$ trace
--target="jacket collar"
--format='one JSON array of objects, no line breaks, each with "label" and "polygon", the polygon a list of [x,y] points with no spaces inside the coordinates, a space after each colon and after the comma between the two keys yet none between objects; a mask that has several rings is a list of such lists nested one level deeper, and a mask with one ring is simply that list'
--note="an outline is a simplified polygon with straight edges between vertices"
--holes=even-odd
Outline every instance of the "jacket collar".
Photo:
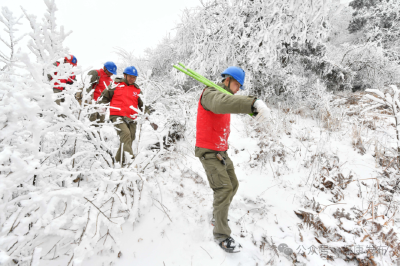
[{"label": "jacket collar", "polygon": [[100,68],[102,69],[99,69],[99,72],[101,76],[107,76],[107,77],[109,76],[105,73],[104,69]]},{"label": "jacket collar", "polygon": [[225,90],[233,95],[234,95],[232,91],[223,83],[222,82],[217,84],[217,85],[221,87]]}]

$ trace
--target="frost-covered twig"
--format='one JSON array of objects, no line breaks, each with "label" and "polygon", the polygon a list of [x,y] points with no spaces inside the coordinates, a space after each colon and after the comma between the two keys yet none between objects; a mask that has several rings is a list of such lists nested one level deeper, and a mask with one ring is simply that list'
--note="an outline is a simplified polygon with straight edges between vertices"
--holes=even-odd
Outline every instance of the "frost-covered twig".
[{"label": "frost-covered twig", "polygon": [[83,198],[85,199],[93,205],[100,213],[112,223],[116,223],[112,221],[111,222],[110,218],[105,215],[94,203],[85,197]]},{"label": "frost-covered twig", "polygon": [[21,40],[26,34],[20,35],[22,36],[16,37],[15,35],[17,31],[17,26],[21,25],[20,20],[22,16],[18,18],[14,17],[12,12],[6,7],[2,7],[0,18],[0,22],[6,27],[6,31],[9,36],[9,42],[8,42],[0,36],[0,41],[4,43],[10,50],[9,56],[7,56],[2,52],[0,52],[0,62],[5,64],[1,70],[1,71],[5,71],[7,68],[11,70],[16,62],[15,57],[17,46]]},{"label": "frost-covered twig", "polygon": [[213,259],[209,253],[202,247],[200,246],[210,257],[212,259]]},{"label": "frost-covered twig", "polygon": [[371,93],[370,95],[366,95],[366,97],[376,104],[364,110],[364,112],[377,108],[381,106],[388,106],[392,113],[392,116],[395,120],[395,125],[397,141],[397,162],[399,166],[400,164],[400,108],[400,102],[399,96],[400,92],[395,84],[388,87],[388,91],[384,93],[378,90],[374,89],[368,89],[365,91]]},{"label": "frost-covered twig", "polygon": [[162,208],[162,213],[163,211],[165,215],[166,213],[166,215],[171,222],[173,221],[171,219],[167,212],[166,207],[158,200],[153,197],[152,198],[152,199],[158,202]]}]

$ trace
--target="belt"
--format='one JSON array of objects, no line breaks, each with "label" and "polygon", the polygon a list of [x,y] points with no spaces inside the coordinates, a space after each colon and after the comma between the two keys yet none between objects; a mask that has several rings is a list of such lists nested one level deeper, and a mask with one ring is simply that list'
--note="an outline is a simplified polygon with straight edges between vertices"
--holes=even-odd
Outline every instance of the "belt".
[{"label": "belt", "polygon": [[136,123],[136,121],[127,119],[128,118],[122,117],[122,119],[125,123],[129,124],[130,123]]},{"label": "belt", "polygon": [[206,153],[201,157],[200,158],[201,160],[217,158],[223,165],[227,165],[226,164],[225,160],[228,156],[226,151],[221,151],[219,152],[210,152]]}]

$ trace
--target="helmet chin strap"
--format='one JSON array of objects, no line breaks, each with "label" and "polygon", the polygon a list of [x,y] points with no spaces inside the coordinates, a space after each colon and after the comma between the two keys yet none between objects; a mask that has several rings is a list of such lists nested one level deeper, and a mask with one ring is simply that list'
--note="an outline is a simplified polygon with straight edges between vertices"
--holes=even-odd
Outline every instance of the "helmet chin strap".
[{"label": "helmet chin strap", "polygon": [[229,79],[228,88],[230,91],[231,78],[230,76]]}]

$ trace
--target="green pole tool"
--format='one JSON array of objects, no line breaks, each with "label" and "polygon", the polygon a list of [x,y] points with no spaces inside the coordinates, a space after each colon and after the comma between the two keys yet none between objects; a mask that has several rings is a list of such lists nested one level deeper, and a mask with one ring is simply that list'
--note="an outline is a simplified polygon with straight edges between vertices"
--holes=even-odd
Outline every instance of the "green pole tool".
[{"label": "green pole tool", "polygon": [[207,86],[210,87],[216,88],[218,90],[224,93],[230,95],[234,95],[221,87],[204,77],[193,70],[192,70],[188,68],[184,65],[182,63],[178,63],[179,66],[175,65],[173,65],[173,67],[191,77],[202,83]]},{"label": "green pole tool", "polygon": [[[188,68],[184,65],[182,63],[178,63],[178,65],[173,65],[174,68],[182,72],[200,82],[209,87],[212,87],[224,93],[229,95],[233,95],[233,94],[227,91],[213,82],[209,80],[193,70]],[[252,116],[255,114],[250,114],[248,115]]]}]

